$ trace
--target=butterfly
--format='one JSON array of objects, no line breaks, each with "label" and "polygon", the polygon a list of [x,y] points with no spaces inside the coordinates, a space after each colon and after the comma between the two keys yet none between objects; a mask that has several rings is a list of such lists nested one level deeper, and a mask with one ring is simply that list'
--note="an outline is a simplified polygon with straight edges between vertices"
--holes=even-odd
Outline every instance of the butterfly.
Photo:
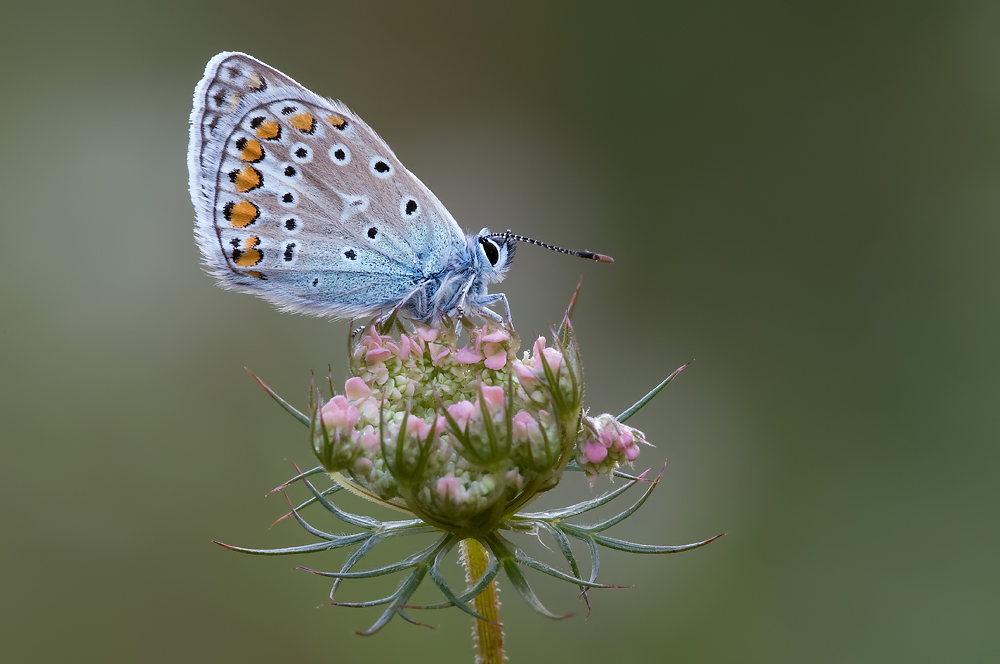
[{"label": "butterfly", "polygon": [[[387,144],[363,121],[340,102],[318,96],[284,74],[245,54],[224,51],[210,60],[194,94],[188,155],[189,186],[196,213],[196,237],[204,262],[222,287],[257,294],[284,310],[334,318],[385,317],[395,312],[433,326],[474,314],[510,326],[510,306],[504,293],[489,294],[487,286],[503,280],[513,260],[516,242],[526,242],[602,262],[614,262],[610,257],[587,251],[567,250],[508,232],[465,234],[438,198],[401,164]],[[502,305],[503,316],[489,308]]]}]

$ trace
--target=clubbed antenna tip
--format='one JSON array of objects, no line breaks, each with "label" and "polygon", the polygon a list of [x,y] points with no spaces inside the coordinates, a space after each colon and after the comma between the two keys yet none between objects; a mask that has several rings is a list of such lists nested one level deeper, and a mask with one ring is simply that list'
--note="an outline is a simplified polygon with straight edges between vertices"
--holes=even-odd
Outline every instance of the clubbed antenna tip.
[{"label": "clubbed antenna tip", "polygon": [[610,256],[593,252],[586,250],[573,250],[560,247],[547,243],[523,236],[515,234],[508,230],[502,233],[494,233],[488,236],[494,238],[513,239],[517,241],[537,245],[558,252],[604,263],[614,263],[614,259]]}]

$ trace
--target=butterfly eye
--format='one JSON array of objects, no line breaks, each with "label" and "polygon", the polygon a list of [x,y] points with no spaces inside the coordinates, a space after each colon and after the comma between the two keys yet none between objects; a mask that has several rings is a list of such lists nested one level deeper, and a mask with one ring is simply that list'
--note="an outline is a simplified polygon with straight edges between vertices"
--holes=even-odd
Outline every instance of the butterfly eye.
[{"label": "butterfly eye", "polygon": [[480,238],[479,241],[486,255],[492,266],[496,265],[499,259],[499,250],[496,244],[487,238]]}]

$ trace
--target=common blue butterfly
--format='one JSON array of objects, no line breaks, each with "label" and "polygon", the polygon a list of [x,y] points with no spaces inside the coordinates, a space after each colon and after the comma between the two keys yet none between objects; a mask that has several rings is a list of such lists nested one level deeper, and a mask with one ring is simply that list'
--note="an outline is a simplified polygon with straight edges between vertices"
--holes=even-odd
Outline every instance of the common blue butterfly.
[{"label": "common blue butterfly", "polygon": [[[243,53],[223,52],[211,59],[194,94],[188,157],[190,191],[196,212],[196,236],[204,261],[223,287],[258,294],[283,310],[341,318],[387,315],[394,310],[424,323],[439,324],[444,317],[456,323],[471,313],[510,325],[509,305],[504,294],[488,294],[487,284],[502,281],[511,263],[518,240],[602,262],[614,262],[610,257],[586,251],[565,250],[508,232],[465,234],[436,196],[400,163],[386,143],[342,103],[320,97],[278,71]],[[487,307],[502,304],[504,317]]]}]

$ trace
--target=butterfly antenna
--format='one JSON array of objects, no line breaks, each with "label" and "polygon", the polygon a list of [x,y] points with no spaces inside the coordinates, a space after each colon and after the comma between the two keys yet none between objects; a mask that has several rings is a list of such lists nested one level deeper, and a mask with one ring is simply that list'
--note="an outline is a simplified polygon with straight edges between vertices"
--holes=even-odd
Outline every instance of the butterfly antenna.
[{"label": "butterfly antenna", "polygon": [[508,231],[500,233],[492,233],[488,237],[495,238],[512,239],[519,242],[533,244],[539,246],[558,252],[604,263],[614,263],[614,259],[609,256],[585,250],[573,250],[560,247],[520,235],[514,234],[508,230]]}]

